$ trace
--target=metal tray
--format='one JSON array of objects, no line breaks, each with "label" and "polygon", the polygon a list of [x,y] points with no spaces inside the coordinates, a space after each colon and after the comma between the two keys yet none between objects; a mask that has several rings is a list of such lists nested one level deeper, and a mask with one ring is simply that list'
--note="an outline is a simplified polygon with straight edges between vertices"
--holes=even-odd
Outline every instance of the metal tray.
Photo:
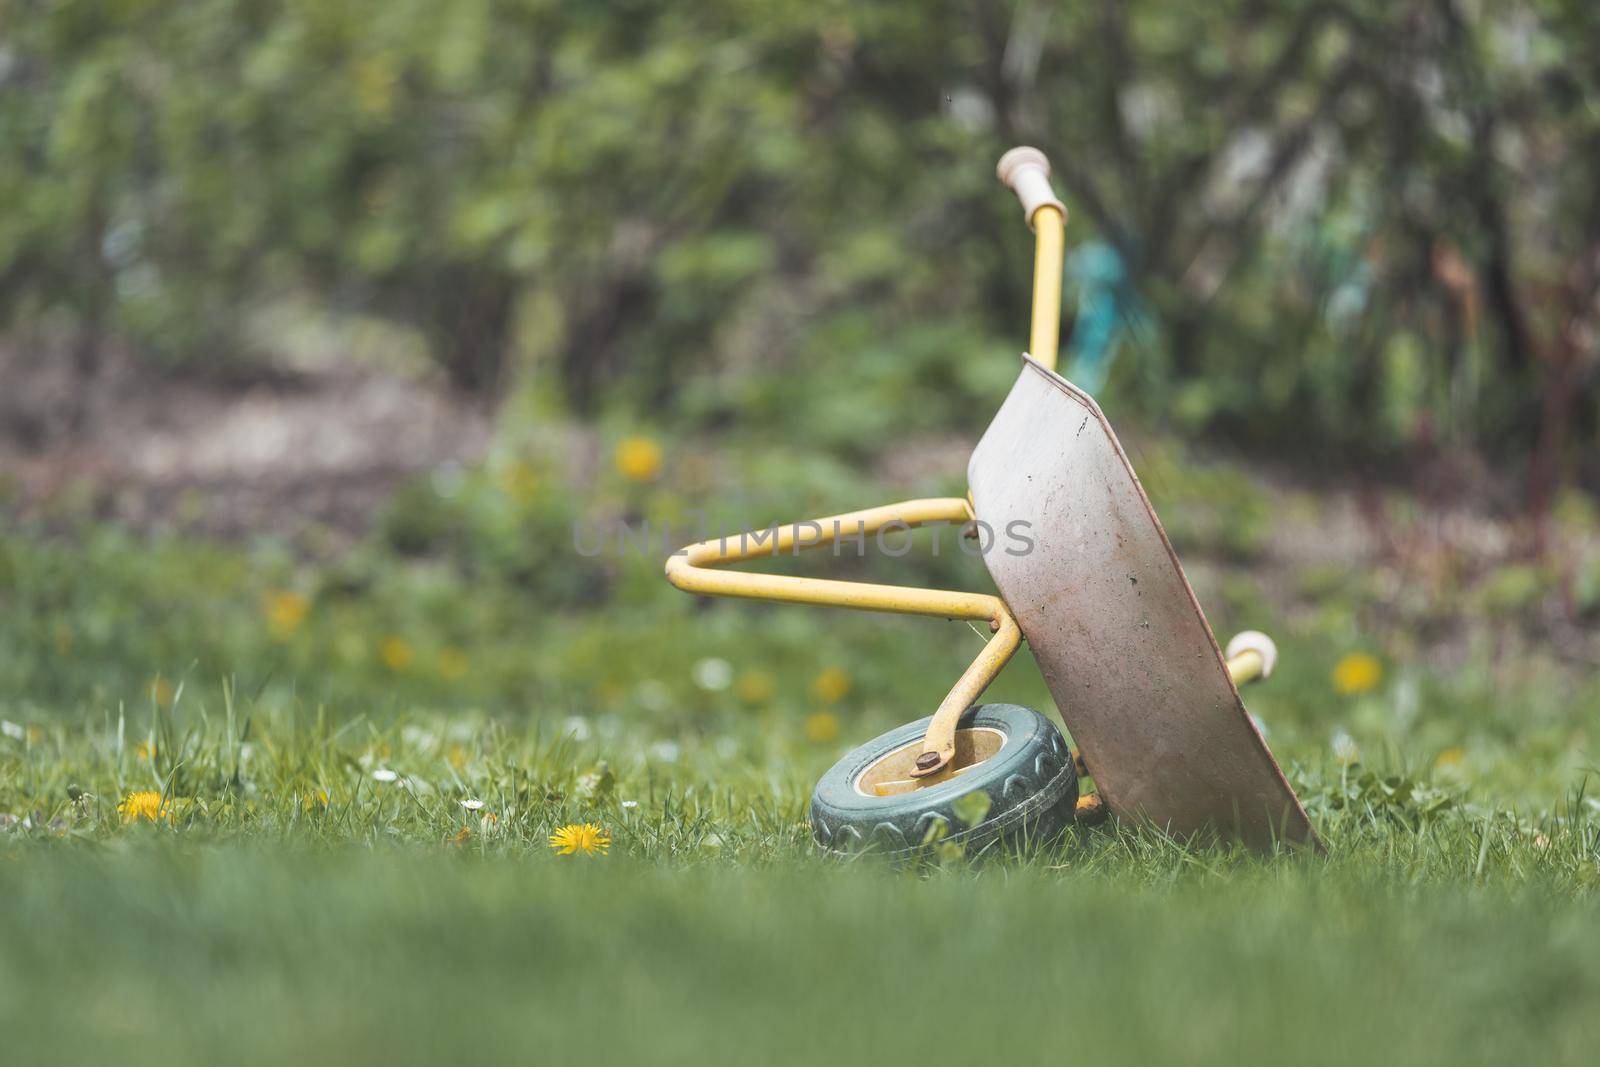
[{"label": "metal tray", "polygon": [[[1025,355],[1022,373],[971,457],[968,475],[976,517],[996,535],[984,557],[989,572],[1019,624],[1107,808],[1125,818],[1142,818],[1183,837],[1213,828],[1259,848],[1286,841],[1320,847],[1309,820],[1240,700],[1215,639],[1164,531],[1115,434],[1093,398]],[[1029,551],[1007,531],[1019,530],[1034,543]]]}]

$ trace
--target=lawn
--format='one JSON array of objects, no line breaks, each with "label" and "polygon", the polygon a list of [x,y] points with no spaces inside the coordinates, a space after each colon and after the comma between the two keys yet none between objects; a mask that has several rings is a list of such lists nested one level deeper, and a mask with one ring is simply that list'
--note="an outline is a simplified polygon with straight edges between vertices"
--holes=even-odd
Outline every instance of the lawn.
[{"label": "lawn", "polygon": [[[845,749],[929,709],[982,637],[956,624],[735,604],[701,605],[666,588],[654,559],[621,559],[598,575],[498,571],[482,531],[558,517],[494,511],[524,486],[493,471],[471,474],[451,550],[414,551],[403,499],[373,543],[322,558],[270,539],[234,546],[78,523],[50,529],[18,522],[0,541],[0,1025],[8,1062],[789,1062],[1102,1058],[1130,1062],[1590,1062],[1600,1036],[1600,803],[1586,792],[1600,690],[1593,674],[1494,624],[1437,632],[1439,617],[1500,619],[1537,575],[1492,573],[1457,583],[1448,602],[1415,596],[1422,579],[1338,561],[1288,567],[1202,503],[1288,522],[1315,503],[1294,495],[1262,500],[1222,469],[1186,497],[1170,489],[1197,480],[1146,452],[1146,470],[1219,632],[1259,624],[1281,636],[1281,671],[1246,696],[1328,845],[1327,855],[1254,856],[1115,823],[1006,853],[932,854],[903,866],[818,855],[804,823],[812,782]],[[976,560],[883,561],[898,577],[982,586]],[[1025,653],[990,697],[1052,707]],[[586,822],[608,834],[605,854],[558,855],[548,841],[559,827]]]},{"label": "lawn", "polygon": [[[568,864],[541,855],[537,836],[488,855],[423,840],[404,846],[377,829],[332,849],[131,838],[95,849],[11,851],[3,868],[0,977],[8,1062],[634,1062],[1039,1061],[1081,1057],[1126,1062],[1590,1063],[1600,1032],[1600,932],[1585,860],[1568,844],[1551,858],[1487,824],[1488,860],[1480,870],[1473,827],[1465,821],[1425,840],[1410,834],[1336,833],[1330,861],[1242,863],[1106,836],[1033,861],[919,875],[819,862],[791,844],[783,857],[756,864],[691,856],[665,863],[632,855]],[[648,841],[675,817],[653,814],[616,832]]]}]

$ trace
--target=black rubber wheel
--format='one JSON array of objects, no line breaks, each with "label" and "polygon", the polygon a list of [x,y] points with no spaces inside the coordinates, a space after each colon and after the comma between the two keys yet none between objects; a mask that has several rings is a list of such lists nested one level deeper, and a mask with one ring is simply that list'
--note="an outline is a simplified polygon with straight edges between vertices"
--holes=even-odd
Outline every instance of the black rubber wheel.
[{"label": "black rubber wheel", "polygon": [[[998,751],[963,773],[938,784],[884,797],[860,787],[861,778],[892,754],[918,742],[925,734],[932,717],[903,725],[849,752],[822,777],[814,791],[811,807],[812,832],[820,847],[840,854],[868,849],[886,854],[907,854],[919,849],[938,820],[945,824],[945,841],[961,842],[970,854],[1000,838],[1047,839],[1073,821],[1079,786],[1069,747],[1057,728],[1039,712],[1018,705],[992,704],[972,706],[960,719],[957,730],[995,731],[1002,735]],[[957,814],[957,801],[981,789],[991,798],[988,813],[976,826],[967,826]]]}]

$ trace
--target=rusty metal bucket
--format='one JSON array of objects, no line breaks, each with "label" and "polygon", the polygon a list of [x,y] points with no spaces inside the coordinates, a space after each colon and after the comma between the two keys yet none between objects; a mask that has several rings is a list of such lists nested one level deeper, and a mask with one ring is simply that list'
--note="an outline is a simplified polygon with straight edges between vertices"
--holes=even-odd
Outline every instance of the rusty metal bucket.
[{"label": "rusty metal bucket", "polygon": [[1244,707],[1202,610],[1135,472],[1095,400],[1043,365],[1024,355],[1024,369],[969,460],[968,476],[976,518],[1001,535],[1017,529],[1034,542],[1030,551],[1004,535],[984,557],[990,574],[1023,633],[1107,809],[1123,817],[1141,818],[1183,837],[1211,828],[1234,833],[1255,848],[1282,842],[1319,846],[1310,821]]}]

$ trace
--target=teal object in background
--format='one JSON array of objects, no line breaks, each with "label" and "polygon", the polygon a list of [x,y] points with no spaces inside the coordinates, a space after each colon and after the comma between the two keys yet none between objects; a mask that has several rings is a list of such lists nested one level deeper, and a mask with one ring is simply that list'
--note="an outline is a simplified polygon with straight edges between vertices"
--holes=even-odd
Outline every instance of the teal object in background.
[{"label": "teal object in background", "polygon": [[1097,394],[1103,387],[1125,336],[1131,332],[1136,338],[1145,334],[1149,326],[1149,314],[1133,290],[1122,255],[1112,245],[1099,241],[1090,241],[1082,245],[1068,257],[1064,274],[1066,285],[1077,292],[1077,310],[1067,348],[1066,378],[1089,394]]}]

